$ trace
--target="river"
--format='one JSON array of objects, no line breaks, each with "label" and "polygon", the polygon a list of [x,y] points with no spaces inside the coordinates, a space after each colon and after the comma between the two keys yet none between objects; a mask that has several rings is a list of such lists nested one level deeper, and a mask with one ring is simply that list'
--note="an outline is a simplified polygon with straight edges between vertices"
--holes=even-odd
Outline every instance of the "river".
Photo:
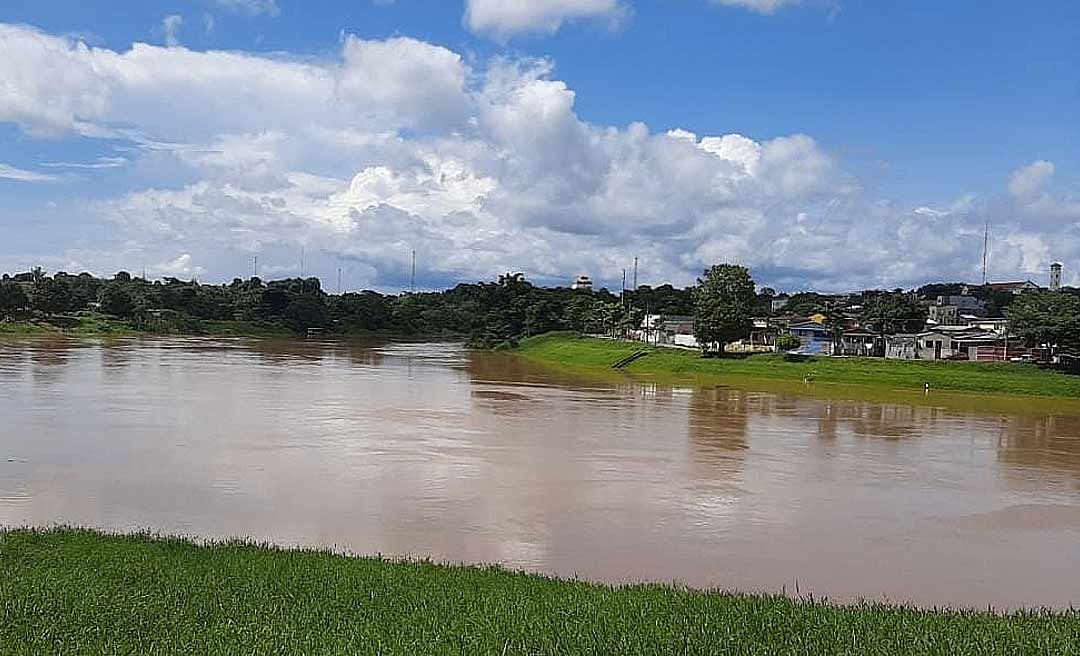
[{"label": "river", "polygon": [[0,525],[69,524],[124,531],[142,529],[207,538],[241,536],[288,545],[324,546],[356,553],[428,557],[447,562],[490,563],[588,580],[681,582],[692,586],[937,605],[1005,608],[1080,605],[1080,417],[1042,413],[1022,415],[952,410],[927,404],[813,398],[789,392],[668,386],[632,380],[597,381],[559,373],[506,354],[469,352],[456,343],[341,344],[294,341],[187,339],[76,340],[68,339],[0,339]]}]

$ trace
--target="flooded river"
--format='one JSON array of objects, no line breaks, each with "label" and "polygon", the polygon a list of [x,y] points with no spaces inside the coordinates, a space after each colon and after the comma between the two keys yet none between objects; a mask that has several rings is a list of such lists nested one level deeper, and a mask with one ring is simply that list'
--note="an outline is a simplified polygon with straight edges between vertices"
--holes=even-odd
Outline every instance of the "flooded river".
[{"label": "flooded river", "polygon": [[859,597],[930,604],[1007,607],[1080,604],[1080,416],[982,414],[923,405],[839,400],[728,388],[682,388],[630,381],[598,382],[566,376],[505,354],[471,353],[454,344],[335,345],[304,342],[189,340],[0,340],[0,525],[74,524],[124,530],[144,528],[203,537],[244,536],[286,544],[330,546],[355,552],[424,556],[452,562],[496,562],[516,568],[603,581],[669,581],[750,591],[785,591],[848,600]]}]

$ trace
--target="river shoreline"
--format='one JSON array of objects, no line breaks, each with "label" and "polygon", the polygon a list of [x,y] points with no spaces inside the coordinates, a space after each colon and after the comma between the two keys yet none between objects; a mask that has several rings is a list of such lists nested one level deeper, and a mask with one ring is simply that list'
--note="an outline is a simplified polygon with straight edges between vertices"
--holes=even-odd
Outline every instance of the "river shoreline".
[{"label": "river shoreline", "polygon": [[284,649],[301,653],[470,653],[474,654],[595,653],[701,654],[766,650],[772,653],[1004,654],[1009,653],[1068,654],[1080,638],[1080,616],[1076,612],[1026,611],[1007,613],[918,609],[878,604],[835,605],[821,601],[691,590],[664,585],[607,586],[508,571],[497,567],[470,567],[352,557],[321,551],[289,550],[240,542],[197,544],[184,539],[134,535],[123,536],[75,529],[23,530],[0,532],[0,642],[23,654],[61,650],[65,653],[270,653]]},{"label": "river shoreline", "polygon": [[[1032,365],[896,361],[875,359],[810,357],[792,362],[777,354],[758,355],[740,359],[706,359],[691,351],[646,346],[640,343],[583,337],[570,333],[553,333],[525,339],[510,352],[533,361],[579,373],[608,377],[624,375],[671,384],[742,387],[826,398],[847,398],[949,406],[958,409],[1080,414],[1080,377],[1042,370]],[[649,353],[617,369],[613,365],[637,352]]]}]

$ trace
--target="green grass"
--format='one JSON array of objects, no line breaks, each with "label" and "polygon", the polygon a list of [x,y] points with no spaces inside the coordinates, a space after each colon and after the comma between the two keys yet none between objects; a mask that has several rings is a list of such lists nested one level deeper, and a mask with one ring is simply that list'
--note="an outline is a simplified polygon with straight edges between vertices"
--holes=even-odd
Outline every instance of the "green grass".
[{"label": "green grass", "polygon": [[[135,329],[128,321],[97,313],[85,312],[69,317],[62,317],[49,321],[44,320],[0,322],[0,335],[23,336],[56,335],[87,336],[130,336],[150,333]],[[198,322],[200,336],[240,337],[296,337],[295,333],[282,326],[244,321],[226,321],[205,320]]]},{"label": "green grass", "polygon": [[0,322],[0,335],[32,336],[39,335],[114,336],[125,336],[138,334],[126,321],[95,313],[80,313],[76,315],[58,317],[49,321],[44,320],[5,322]]},{"label": "green grass", "polygon": [[1080,642],[1080,613],[1029,612],[1001,615],[974,612],[928,611],[878,605],[840,606],[775,597],[699,592],[656,585],[610,587],[508,572],[497,568],[475,568],[345,557],[322,552],[288,551],[236,543],[199,546],[177,539],[104,535],[88,531],[59,529],[47,531],[17,530],[0,534],[0,653],[7,654],[567,654],[810,654],[814,655],[977,654],[1075,654]]},{"label": "green grass", "polygon": [[204,320],[200,322],[201,334],[209,336],[232,337],[296,337],[296,333],[283,326],[245,321],[220,321]]},{"label": "green grass", "polygon": [[[802,385],[806,380],[818,384],[887,389],[891,392],[922,392],[926,381],[934,393],[941,391],[995,395],[1080,399],[1080,377],[1043,370],[1033,365],[1008,363],[927,362],[858,358],[811,357],[803,361],[789,361],[781,354],[761,354],[742,359],[706,359],[692,351],[662,348],[648,348],[650,355],[635,361],[625,368],[628,373],[671,379],[687,379],[699,383],[723,383],[741,380],[786,381]],[[612,363],[644,347],[638,343],[586,338],[566,333],[554,333],[523,340],[516,352],[528,358],[567,368],[597,372],[610,370]]]}]

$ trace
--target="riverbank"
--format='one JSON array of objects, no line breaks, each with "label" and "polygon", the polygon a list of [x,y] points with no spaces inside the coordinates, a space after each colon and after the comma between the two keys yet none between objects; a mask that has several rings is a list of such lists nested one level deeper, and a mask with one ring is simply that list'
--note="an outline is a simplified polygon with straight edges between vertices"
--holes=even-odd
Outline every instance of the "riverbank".
[{"label": "riverbank", "polygon": [[[128,321],[99,313],[85,312],[74,315],[57,317],[51,320],[19,321],[0,322],[0,336],[35,336],[66,335],[80,337],[125,337],[139,335],[164,334],[155,331],[141,330]],[[201,320],[190,324],[191,330],[179,331],[174,334],[216,337],[287,337],[295,335],[285,327],[246,321]]]},{"label": "riverbank", "polygon": [[114,653],[587,654],[811,653],[816,654],[1069,654],[1080,641],[1080,613],[1024,612],[1007,615],[928,611],[878,605],[840,606],[782,598],[699,592],[658,585],[610,587],[509,572],[501,569],[448,566],[348,557],[321,552],[293,551],[235,543],[200,546],[178,539],[107,535],[83,530],[15,531],[0,534],[0,641],[5,653]]},{"label": "riverbank", "polygon": [[611,374],[614,363],[643,350],[649,354],[621,368],[631,374],[672,381],[682,380],[705,385],[726,384],[743,381],[762,381],[801,386],[808,385],[859,388],[873,396],[874,390],[903,394],[922,393],[927,382],[932,392],[990,395],[1005,398],[1034,397],[1038,399],[1080,400],[1080,377],[1043,370],[1033,365],[1008,363],[926,362],[857,358],[811,357],[792,361],[779,354],[765,354],[742,358],[703,358],[695,351],[650,347],[639,343],[582,337],[569,333],[552,333],[523,340],[514,352],[532,360],[581,372]]},{"label": "riverbank", "polygon": [[[0,336],[43,336],[104,337],[126,337],[142,335],[179,335],[197,337],[297,338],[302,336],[284,326],[271,323],[229,320],[188,320],[179,328],[164,331],[139,329],[130,322],[103,314],[84,312],[76,315],[59,317],[53,320],[17,321],[0,322]],[[356,330],[347,332],[327,332],[326,337],[345,339],[364,339],[376,337],[402,337],[398,333]]]}]

